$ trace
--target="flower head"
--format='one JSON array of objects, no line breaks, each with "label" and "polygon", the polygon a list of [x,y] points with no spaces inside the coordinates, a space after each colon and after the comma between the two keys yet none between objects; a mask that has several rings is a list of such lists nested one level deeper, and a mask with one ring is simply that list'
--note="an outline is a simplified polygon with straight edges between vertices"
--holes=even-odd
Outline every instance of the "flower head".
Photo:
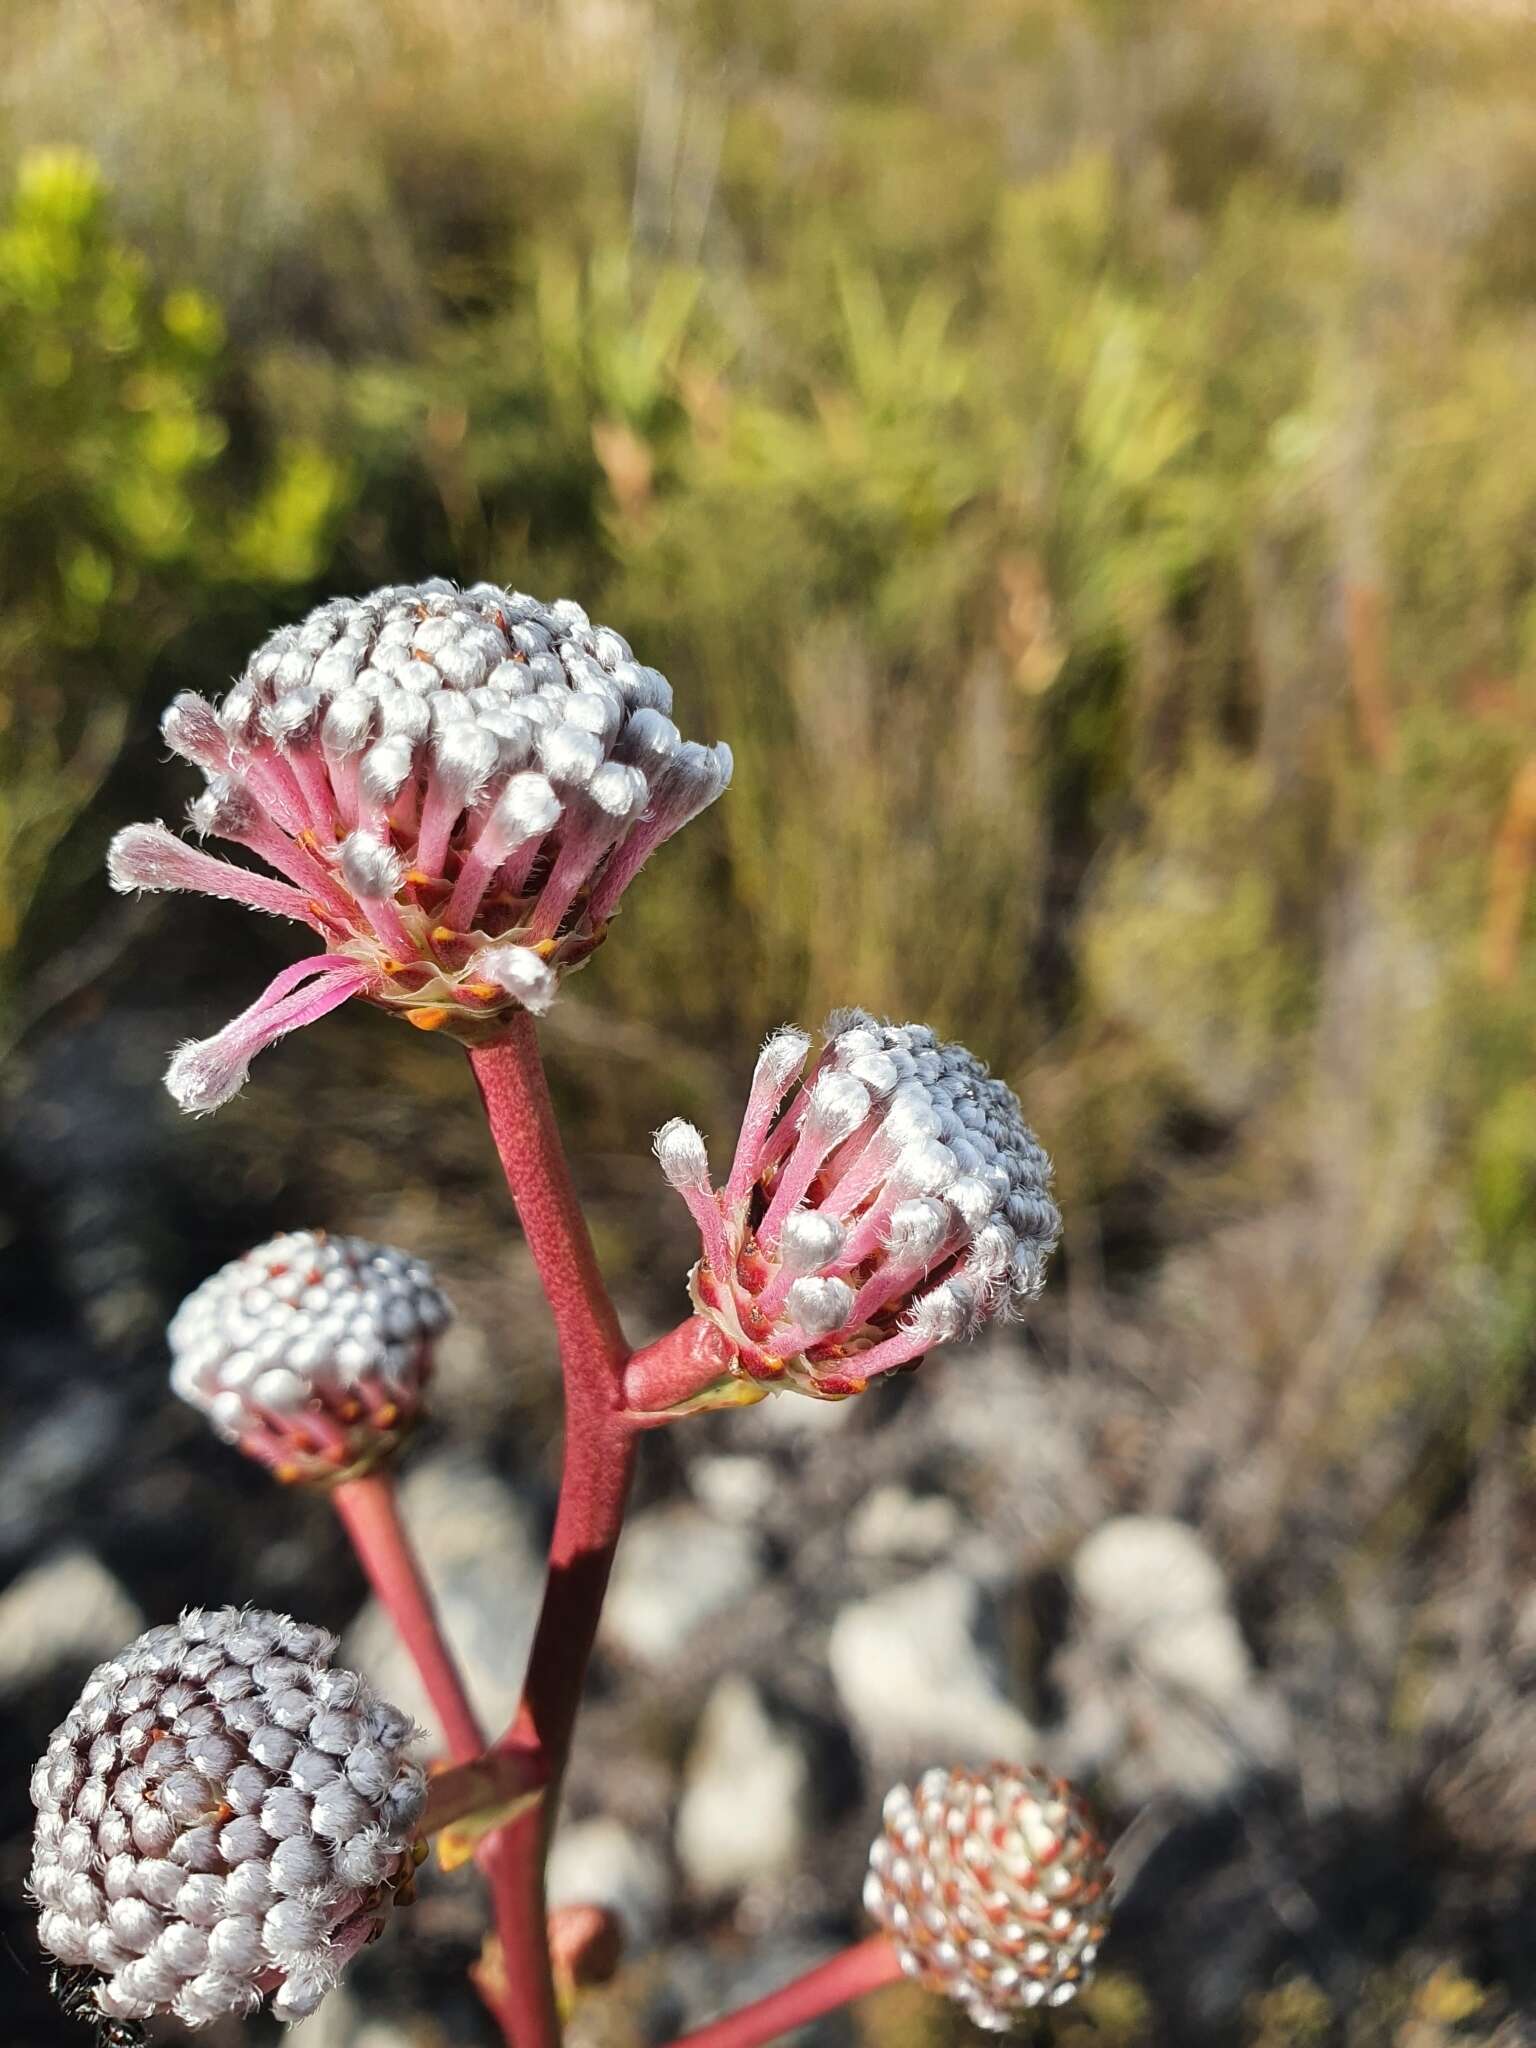
[{"label": "flower head", "polygon": [[822,1054],[785,1107],[811,1049],[807,1034],[788,1028],[769,1037],[758,1062],[732,1166],[723,1190],[713,1189],[703,1137],[679,1119],[656,1134],[658,1161],[700,1225],[704,1256],[689,1278],[695,1306],[724,1334],[734,1354],[733,1373],[766,1387],[786,1386],[827,1399],[862,1391],[872,1377],[918,1361],[929,1349],[1019,1308],[1039,1292],[1061,1221],[1049,1194],[1050,1162],[1025,1124],[1014,1094],[958,1043],[941,1043],[927,1027],[883,1025],[857,1011],[831,1017]]},{"label": "flower head", "polygon": [[353,1237],[301,1231],[284,1233],[226,1265],[186,1298],[168,1328],[173,1390],[205,1414],[217,1432],[287,1480],[331,1481],[356,1475],[389,1454],[419,1418],[435,1340],[451,1319],[451,1309],[424,1263],[403,1252]]},{"label": "flower head", "polygon": [[882,1832],[871,1848],[863,1901],[870,1914],[896,1941],[905,1973],[958,2001],[976,2025],[1004,2032],[1034,2006],[1066,2004],[1088,1981],[1106,1929],[1110,1883],[1103,1851],[1085,1809],[1071,1786],[1038,1770],[996,1765],[986,1772],[934,1769],[925,1773],[914,1790],[899,1785],[885,1798]]},{"label": "flower head", "polygon": [[186,1612],[177,1624],[153,1628],[95,1671],[32,1774],[36,1824],[30,1885],[41,1909],[41,1943],[60,1963],[94,1971],[93,2005],[108,2019],[137,2020],[170,2014],[190,2026],[252,2011],[269,1998],[278,2017],[293,2021],[313,2011],[355,1951],[378,1932],[416,1866],[415,1837],[425,1798],[425,1776],[403,1755],[412,1724],[354,1673],[332,1667],[335,1641],[323,1631],[259,1609]]},{"label": "flower head", "polygon": [[189,809],[194,830],[238,844],[275,873],[229,864],[190,845],[157,824],[127,827],[113,842],[108,870],[118,890],[194,890],[309,924],[326,950],[279,975],[259,1001],[211,1039],[182,1047],[166,1079],[183,1108],[205,1113],[239,1091],[254,1053],[355,994],[475,1045],[496,1037],[515,1008],[543,1013],[562,979],[595,951],[623,892],[651,851],[720,795],[731,777],[730,749],[684,741],[669,716],[672,690],[661,673],[636,662],[626,641],[567,600],[549,604],[484,583],[465,591],[437,580],[321,605],[302,624],[273,634],[217,707],[188,692],[174,700],[161,726],[168,745],[203,771],[206,787]]}]

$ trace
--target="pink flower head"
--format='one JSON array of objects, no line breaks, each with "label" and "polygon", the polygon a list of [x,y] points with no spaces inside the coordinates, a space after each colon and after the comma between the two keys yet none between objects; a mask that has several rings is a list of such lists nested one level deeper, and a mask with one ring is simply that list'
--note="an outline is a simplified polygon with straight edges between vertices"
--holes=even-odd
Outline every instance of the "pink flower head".
[{"label": "pink flower head", "polygon": [[960,2004],[974,2024],[993,2032],[1009,2032],[1031,2008],[1066,2004],[1090,1981],[1110,1910],[1110,1881],[1104,1851],[1086,1809],[1071,1785],[1036,1769],[997,1765],[986,1771],[930,1769],[913,1789],[897,1785],[884,1800],[882,1831],[872,1847],[864,1892],[865,1909],[896,1942],[903,1971]]},{"label": "pink flower head", "polygon": [[1016,1097],[960,1044],[939,1042],[927,1027],[883,1025],[855,1010],[829,1018],[823,1052],[786,1106],[811,1046],[806,1033],[786,1028],[769,1037],[759,1060],[726,1186],[714,1190],[703,1137],[677,1119],[656,1134],[657,1158],[699,1224],[704,1255],[689,1279],[694,1305],[729,1341],[737,1377],[831,1399],[862,1391],[872,1377],[915,1363],[931,1348],[1020,1308],[1039,1293],[1061,1220],[1049,1196],[1050,1161],[1024,1122]]},{"label": "pink flower head", "polygon": [[732,774],[729,748],[685,742],[670,719],[671,689],[663,675],[636,662],[626,641],[567,600],[549,604],[484,583],[463,592],[440,580],[329,603],[267,640],[218,707],[190,693],[177,697],[162,722],[168,745],[203,771],[207,787],[189,808],[195,831],[233,841],[275,873],[235,865],[193,848],[158,824],[127,827],[112,843],[108,872],[118,890],[198,890],[309,925],[326,949],[280,974],[258,1001],[212,1038],[180,1048],[166,1083],[184,1109],[204,1114],[239,1091],[255,1052],[356,995],[475,1045],[495,1039],[516,1007],[543,1014],[564,974],[582,965],[600,943],[621,895],[651,852],[722,793]]},{"label": "pink flower head", "polygon": [[355,1476],[391,1454],[420,1418],[436,1338],[451,1320],[451,1310],[426,1264],[390,1247],[306,1230],[284,1233],[233,1261],[205,1281],[182,1304],[168,1328],[173,1390],[206,1416],[218,1434],[270,1468],[279,1479],[328,1483]]}]

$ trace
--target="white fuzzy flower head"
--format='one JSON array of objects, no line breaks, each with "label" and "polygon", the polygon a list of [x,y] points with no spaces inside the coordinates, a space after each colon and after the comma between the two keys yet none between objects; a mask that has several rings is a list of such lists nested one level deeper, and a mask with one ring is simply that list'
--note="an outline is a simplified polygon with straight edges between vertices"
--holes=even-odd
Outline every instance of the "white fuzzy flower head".
[{"label": "white fuzzy flower head", "polygon": [[356,1476],[393,1452],[421,1415],[436,1339],[451,1319],[451,1310],[427,1266],[407,1253],[354,1237],[297,1230],[282,1234],[224,1266],[186,1299],[168,1327],[172,1388],[207,1417],[219,1435],[266,1465],[281,1479],[325,1483]]},{"label": "white fuzzy flower head", "polygon": [[1034,2008],[1065,2005],[1090,1981],[1110,1910],[1110,1882],[1103,1847],[1074,1788],[1035,1769],[997,1765],[984,1772],[936,1769],[926,1772],[915,1787],[896,1786],[884,1802],[882,1832],[872,1846],[864,1892],[865,1909],[896,1944],[905,1973],[958,2002],[976,2026],[1006,2032]]},{"label": "white fuzzy flower head", "polygon": [[89,2004],[107,2020],[129,2022],[169,2015],[195,2028],[269,2004],[279,2018],[296,2021],[314,2010],[358,1948],[376,1935],[413,1875],[426,1778],[405,1753],[412,1724],[356,1674],[333,1666],[335,1642],[326,1632],[265,1611],[227,1608],[185,1613],[178,1624],[154,1628],[95,1670],[31,1776],[36,1822],[30,1884],[40,1910],[41,1943],[63,1966],[90,1973]]},{"label": "white fuzzy flower head", "polygon": [[1016,1314],[1039,1293],[1061,1222],[1050,1196],[1050,1161],[1026,1125],[1014,1094],[961,1045],[941,1042],[924,1026],[882,1024],[859,1012],[844,1012],[829,1019],[823,1050],[809,1073],[803,1072],[811,1040],[789,1029],[771,1036],[758,1063],[730,1172],[723,1189],[713,1188],[702,1135],[676,1119],[657,1135],[657,1158],[699,1225],[704,1255],[689,1279],[695,1306],[728,1340],[736,1379],[841,1399],[1000,1315]]},{"label": "white fuzzy flower head", "polygon": [[240,1089],[254,1053],[356,995],[475,1046],[496,1039],[515,1010],[545,1011],[564,975],[580,967],[602,941],[621,896],[651,853],[720,795],[731,779],[730,749],[684,741],[670,718],[671,688],[659,672],[636,661],[626,641],[567,600],[549,604],[487,583],[465,590],[438,580],[328,603],[264,643],[220,705],[187,693],[174,701],[162,722],[166,743],[203,772],[206,787],[189,808],[194,829],[232,841],[262,865],[231,865],[154,824],[132,825],[113,840],[108,870],[118,890],[197,891],[309,925],[325,950],[281,974],[262,997],[214,1038],[181,1048],[166,1075],[173,1096],[193,1114],[211,1111]]}]

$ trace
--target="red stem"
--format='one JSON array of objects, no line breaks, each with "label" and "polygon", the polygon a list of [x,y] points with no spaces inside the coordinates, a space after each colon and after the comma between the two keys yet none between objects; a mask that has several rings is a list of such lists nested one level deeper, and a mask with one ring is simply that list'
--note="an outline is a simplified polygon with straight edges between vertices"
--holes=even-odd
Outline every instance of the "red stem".
[{"label": "red stem", "polygon": [[635,1434],[623,1413],[622,1374],[630,1352],[601,1275],[558,1133],[531,1018],[518,1012],[503,1040],[469,1054],[499,1157],[554,1319],[561,1352],[565,1399],[563,1471],[545,1591],[518,1715],[497,1746],[531,1753],[551,1785],[549,1797],[488,1840],[480,1855],[494,1893],[505,1991],[499,2016],[516,2048],[548,2048],[559,2039],[547,1944],[543,1875],[548,1826],[569,1748],[634,1466]]},{"label": "red stem", "polygon": [[772,1993],[672,2042],[671,2048],[758,2048],[831,2011],[901,1977],[902,1973],[896,1948],[884,1935],[871,1936]]},{"label": "red stem", "polygon": [[379,1471],[340,1483],[331,1491],[334,1505],[374,1591],[389,1614],[419,1674],[442,1728],[452,1757],[461,1764],[482,1755],[486,1742],[456,1663],[443,1636],[432,1598],[403,1524],[391,1474]]}]

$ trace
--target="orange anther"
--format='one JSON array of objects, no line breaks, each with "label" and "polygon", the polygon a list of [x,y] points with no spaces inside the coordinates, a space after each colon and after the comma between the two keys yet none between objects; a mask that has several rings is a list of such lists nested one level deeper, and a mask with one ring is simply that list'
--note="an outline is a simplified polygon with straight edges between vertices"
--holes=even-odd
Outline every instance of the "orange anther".
[{"label": "orange anther", "polygon": [[434,1006],[425,1008],[408,1009],[405,1013],[408,1022],[420,1030],[429,1031],[438,1029],[450,1018],[451,1012],[449,1006]]}]

